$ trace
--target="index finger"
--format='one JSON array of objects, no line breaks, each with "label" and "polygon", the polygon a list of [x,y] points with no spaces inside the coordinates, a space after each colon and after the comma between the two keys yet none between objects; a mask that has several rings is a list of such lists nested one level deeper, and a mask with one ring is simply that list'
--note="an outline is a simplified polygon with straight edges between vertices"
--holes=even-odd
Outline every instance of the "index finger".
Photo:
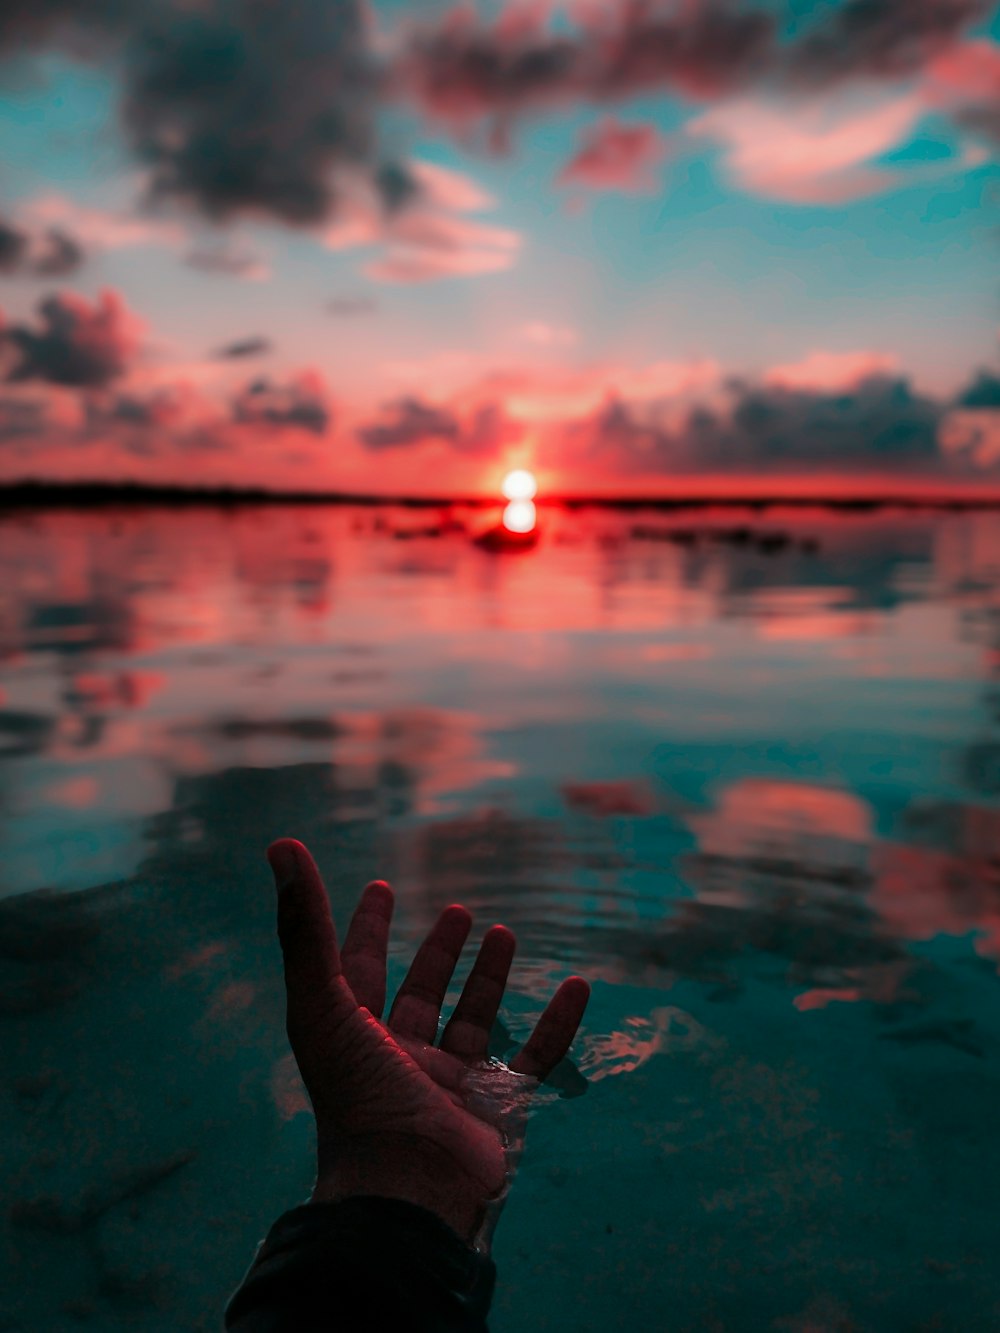
[{"label": "index finger", "polygon": [[354,913],[342,950],[342,963],[344,974],[357,1001],[375,1017],[381,1019],[386,995],[388,942],[395,894],[384,880],[375,880],[368,884]]},{"label": "index finger", "polygon": [[577,1031],[590,996],[590,986],[582,977],[572,976],[562,982],[539,1019],[527,1043],[509,1065],[512,1072],[528,1074],[543,1080],[566,1055]]},{"label": "index finger", "polygon": [[289,837],[273,842],[267,849],[267,858],[273,871],[278,892],[277,927],[282,948],[289,1018],[307,1021],[320,1013],[329,1014],[331,1005],[352,1008],[347,985],[334,985],[342,970],[336,934],[326,890],[313,858],[302,843]]}]

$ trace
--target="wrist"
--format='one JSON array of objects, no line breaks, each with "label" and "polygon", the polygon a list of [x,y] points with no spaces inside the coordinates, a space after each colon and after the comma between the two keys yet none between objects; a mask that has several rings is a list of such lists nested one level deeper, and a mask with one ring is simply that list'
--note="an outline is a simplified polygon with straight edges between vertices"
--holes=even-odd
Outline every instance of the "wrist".
[{"label": "wrist", "polygon": [[472,1244],[484,1221],[489,1200],[480,1183],[456,1166],[448,1154],[433,1145],[410,1145],[405,1152],[388,1151],[382,1142],[377,1152],[360,1159],[342,1154],[334,1166],[326,1168],[321,1164],[310,1202],[337,1202],[350,1197],[365,1195],[399,1199],[427,1209],[441,1219],[468,1244]]}]

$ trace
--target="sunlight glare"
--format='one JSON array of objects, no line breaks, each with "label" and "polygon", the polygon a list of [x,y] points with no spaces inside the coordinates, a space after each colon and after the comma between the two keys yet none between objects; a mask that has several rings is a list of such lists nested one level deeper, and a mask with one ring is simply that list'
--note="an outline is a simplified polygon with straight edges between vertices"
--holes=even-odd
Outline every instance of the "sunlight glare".
[{"label": "sunlight glare", "polygon": [[526,470],[520,469],[509,472],[504,479],[502,486],[502,492],[505,498],[511,501],[531,501],[536,494],[537,490],[536,479],[532,473]]},{"label": "sunlight glare", "polygon": [[507,505],[503,514],[503,524],[509,531],[517,533],[528,533],[534,528],[536,520],[535,506],[531,500],[516,500]]}]

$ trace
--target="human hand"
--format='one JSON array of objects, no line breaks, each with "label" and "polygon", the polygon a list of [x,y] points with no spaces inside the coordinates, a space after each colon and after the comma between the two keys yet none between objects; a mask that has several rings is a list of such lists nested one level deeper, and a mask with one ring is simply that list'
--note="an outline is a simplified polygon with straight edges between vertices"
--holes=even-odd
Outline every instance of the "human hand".
[{"label": "human hand", "polygon": [[502,999],[516,944],[512,931],[498,924],[487,931],[457,1006],[435,1047],[442,1003],[471,925],[471,914],[459,904],[445,908],[416,955],[384,1025],[387,946],[395,895],[383,880],[369,883],[355,910],[341,955],[325,887],[309,851],[294,839],[278,839],[267,851],[278,889],[278,931],[284,959],[288,1037],[315,1113],[319,1172],[311,1201],[329,1201],[364,1193],[405,1199],[434,1211],[468,1242],[486,1246],[520,1151],[531,1093],[568,1052],[589,998],[589,983],[577,976],[561,982],[527,1042],[509,1066],[488,1060],[488,1039]]}]

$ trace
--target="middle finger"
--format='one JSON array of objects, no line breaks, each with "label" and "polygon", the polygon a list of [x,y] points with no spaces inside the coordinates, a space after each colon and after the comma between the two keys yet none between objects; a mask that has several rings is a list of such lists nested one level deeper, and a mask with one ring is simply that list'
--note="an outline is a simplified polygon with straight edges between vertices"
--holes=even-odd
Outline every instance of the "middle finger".
[{"label": "middle finger", "polygon": [[465,1060],[486,1060],[490,1033],[503,997],[516,945],[515,937],[507,927],[496,925],[486,932],[478,956],[454,1011],[442,1035],[441,1048]]},{"label": "middle finger", "polygon": [[451,905],[444,910],[419,949],[392,1006],[387,1026],[392,1032],[432,1044],[436,1038],[441,1007],[455,968],[471,926],[471,914],[461,905]]}]

